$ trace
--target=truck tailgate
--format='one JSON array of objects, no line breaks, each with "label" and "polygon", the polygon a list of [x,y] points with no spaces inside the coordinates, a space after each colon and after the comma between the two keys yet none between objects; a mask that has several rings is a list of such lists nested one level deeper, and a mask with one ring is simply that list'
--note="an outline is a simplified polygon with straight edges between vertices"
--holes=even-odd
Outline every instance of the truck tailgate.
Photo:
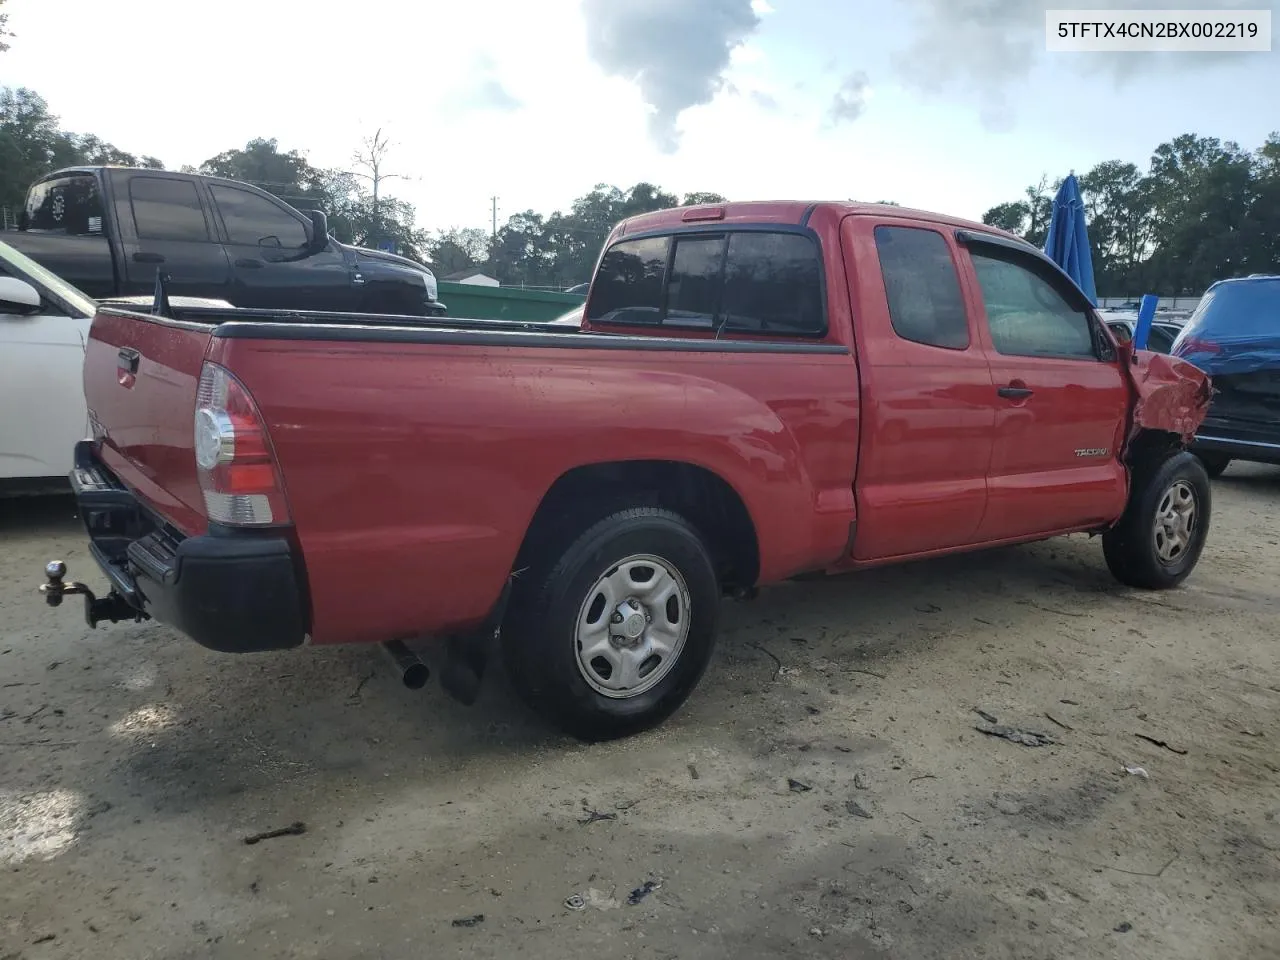
[{"label": "truck tailgate", "polygon": [[193,421],[201,367],[212,336],[213,327],[149,317],[143,314],[105,308],[97,312],[91,327],[84,366],[84,391],[103,463],[153,509],[187,535],[204,532],[207,524],[195,463]]}]

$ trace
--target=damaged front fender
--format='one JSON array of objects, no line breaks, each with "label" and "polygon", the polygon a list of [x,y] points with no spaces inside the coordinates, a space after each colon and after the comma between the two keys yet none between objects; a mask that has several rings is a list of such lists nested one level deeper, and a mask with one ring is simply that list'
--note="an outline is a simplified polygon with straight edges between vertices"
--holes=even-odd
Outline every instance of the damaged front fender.
[{"label": "damaged front fender", "polygon": [[1207,414],[1212,394],[1212,379],[1193,364],[1171,356],[1133,349],[1126,344],[1120,348],[1134,397],[1124,451],[1126,455],[1136,438],[1144,431],[1160,431],[1178,436],[1183,447],[1189,446]]}]

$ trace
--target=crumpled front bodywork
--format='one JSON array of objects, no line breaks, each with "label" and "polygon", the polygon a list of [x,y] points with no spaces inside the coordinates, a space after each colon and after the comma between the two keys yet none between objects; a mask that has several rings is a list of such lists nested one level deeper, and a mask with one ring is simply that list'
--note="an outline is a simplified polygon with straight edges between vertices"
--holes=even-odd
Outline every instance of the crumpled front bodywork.
[{"label": "crumpled front bodywork", "polygon": [[[1183,446],[1189,445],[1206,416],[1212,395],[1212,379],[1191,363],[1166,355],[1141,350],[1131,352],[1132,360],[1124,365],[1134,392],[1134,400],[1125,447],[1126,451],[1143,430],[1155,430],[1174,434],[1180,438]],[[1130,353],[1122,347],[1122,352]]]}]

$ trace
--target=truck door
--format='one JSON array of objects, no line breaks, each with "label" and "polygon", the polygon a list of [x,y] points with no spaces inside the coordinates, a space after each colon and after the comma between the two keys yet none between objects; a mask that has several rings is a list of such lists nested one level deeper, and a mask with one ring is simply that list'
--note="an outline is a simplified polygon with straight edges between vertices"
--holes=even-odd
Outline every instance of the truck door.
[{"label": "truck door", "polygon": [[227,253],[230,259],[234,278],[232,302],[244,307],[331,311],[354,310],[353,266],[333,247],[313,254],[308,248],[308,226],[299,213],[257,192],[222,183],[210,183],[209,188],[225,229]]},{"label": "truck door", "polygon": [[1113,348],[1083,294],[1052,265],[1035,253],[1009,243],[984,241],[979,234],[966,234],[964,262],[979,293],[983,316],[981,330],[994,382],[995,431],[988,485],[990,501],[978,535],[985,542],[1047,534],[1109,521],[1122,512],[1127,495],[1127,474],[1120,457],[1130,393]]},{"label": "truck door", "polygon": [[127,197],[117,197],[116,208],[120,217],[127,282],[123,292],[127,294],[146,294],[154,291],[157,271],[169,275],[169,294],[227,299],[230,277],[226,254],[216,240],[193,180],[157,174],[130,174],[123,185]]},{"label": "truck door", "polygon": [[843,221],[841,239],[852,287],[863,420],[855,493],[859,515],[852,559],[864,562],[973,544],[987,502],[986,476],[992,448],[993,386],[986,356],[962,289],[954,239],[930,223],[853,215]]}]

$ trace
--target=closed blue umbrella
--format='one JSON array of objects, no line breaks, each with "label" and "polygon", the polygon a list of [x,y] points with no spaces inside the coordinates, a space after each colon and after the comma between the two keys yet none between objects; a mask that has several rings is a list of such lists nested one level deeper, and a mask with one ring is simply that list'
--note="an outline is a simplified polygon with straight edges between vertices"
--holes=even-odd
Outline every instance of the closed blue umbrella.
[{"label": "closed blue umbrella", "polygon": [[1044,252],[1071,277],[1095,306],[1097,302],[1096,289],[1087,229],[1087,218],[1077,178],[1072,173],[1064,180],[1053,201],[1051,219]]}]

